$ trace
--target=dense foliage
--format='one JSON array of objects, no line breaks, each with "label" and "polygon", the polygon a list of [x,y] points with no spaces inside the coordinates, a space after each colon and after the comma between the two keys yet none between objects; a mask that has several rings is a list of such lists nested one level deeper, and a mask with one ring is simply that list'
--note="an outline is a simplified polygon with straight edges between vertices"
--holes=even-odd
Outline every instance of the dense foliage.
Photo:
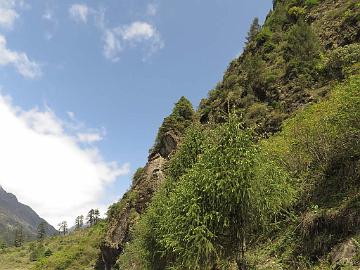
[{"label": "dense foliage", "polygon": [[[228,121],[212,130],[191,129],[177,155],[171,164],[168,182],[162,190],[156,196],[152,205],[135,231],[135,237],[134,244],[130,246],[120,260],[120,269],[126,269],[143,261],[142,266],[135,269],[164,269],[168,266],[191,269],[210,269],[216,264],[226,259],[237,260],[237,264],[242,264],[242,258],[239,254],[244,254],[246,241],[251,242],[259,232],[268,228],[274,223],[274,218],[288,208],[296,195],[290,184],[291,180],[286,172],[269,159],[267,155],[258,148],[250,131],[244,131],[236,118],[232,116]],[[159,262],[164,261],[163,267]]]}]

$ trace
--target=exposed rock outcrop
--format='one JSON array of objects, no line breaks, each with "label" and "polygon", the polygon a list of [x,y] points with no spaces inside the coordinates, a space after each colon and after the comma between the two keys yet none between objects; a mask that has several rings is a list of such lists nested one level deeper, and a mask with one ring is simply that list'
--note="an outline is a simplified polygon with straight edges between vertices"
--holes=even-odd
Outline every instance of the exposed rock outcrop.
[{"label": "exposed rock outcrop", "polygon": [[107,233],[104,241],[101,247],[101,257],[98,265],[98,269],[111,270],[119,255],[128,241],[130,241],[130,233],[131,229],[136,222],[138,218],[146,209],[154,193],[160,186],[164,179],[164,174],[163,172],[165,165],[171,156],[176,150],[180,139],[171,131],[164,133],[161,139],[159,151],[150,155],[146,165],[143,169],[139,179],[135,182],[133,184],[131,188],[116,205],[117,209],[114,216],[110,217],[109,220]]}]

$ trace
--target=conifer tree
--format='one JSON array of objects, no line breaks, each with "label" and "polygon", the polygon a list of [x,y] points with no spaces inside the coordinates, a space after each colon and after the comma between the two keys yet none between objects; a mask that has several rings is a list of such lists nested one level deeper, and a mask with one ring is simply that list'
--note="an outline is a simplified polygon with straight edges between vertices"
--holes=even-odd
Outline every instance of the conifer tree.
[{"label": "conifer tree", "polygon": [[93,226],[95,223],[95,211],[96,210],[92,209],[88,212],[87,219],[87,223],[90,225],[88,226]]},{"label": "conifer tree", "polygon": [[256,36],[259,32],[261,28],[260,24],[259,23],[259,19],[256,17],[255,17],[250,27],[250,29],[248,33],[247,40],[247,44],[248,44],[254,40]]},{"label": "conifer tree", "polygon": [[83,215],[79,215],[81,216],[76,217],[75,222],[75,229],[78,230],[82,228],[83,227],[83,223],[84,217]]},{"label": "conifer tree", "polygon": [[46,224],[44,221],[42,222],[38,225],[37,232],[37,239],[39,240],[43,240],[46,236]]},{"label": "conifer tree", "polygon": [[68,226],[67,221],[62,221],[62,222],[58,224],[59,228],[59,232],[64,235],[66,235],[68,231]]},{"label": "conifer tree", "polygon": [[94,212],[94,224],[95,224],[99,221],[100,217],[100,213],[99,209],[95,209]]},{"label": "conifer tree", "polygon": [[16,229],[14,235],[14,243],[15,247],[19,247],[23,245],[24,241],[24,235],[23,228],[20,224]]}]

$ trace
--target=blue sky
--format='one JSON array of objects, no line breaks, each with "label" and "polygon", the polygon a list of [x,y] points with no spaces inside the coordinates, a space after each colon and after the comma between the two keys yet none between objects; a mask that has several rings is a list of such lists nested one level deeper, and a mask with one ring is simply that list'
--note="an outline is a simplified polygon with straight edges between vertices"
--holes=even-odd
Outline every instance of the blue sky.
[{"label": "blue sky", "polygon": [[[9,118],[1,119],[8,124],[11,132],[17,132],[12,123],[26,126],[21,134],[31,131],[38,135],[34,141],[27,142],[28,135],[16,139],[32,145],[39,143],[37,156],[33,158],[22,151],[32,151],[25,146],[14,150],[19,156],[27,156],[19,163],[9,164],[6,156],[2,159],[6,166],[15,169],[33,162],[30,169],[22,174],[9,171],[0,175],[0,183],[54,224],[64,219],[72,219],[90,206],[105,209],[108,204],[120,198],[130,185],[132,173],[146,162],[148,150],[152,145],[158,128],[164,118],[170,113],[174,103],[184,94],[196,106],[220,80],[229,62],[241,53],[245,38],[252,20],[256,15],[262,22],[271,7],[272,1],[256,0],[249,1],[229,0],[155,0],[151,1],[139,0],[78,1],[62,0],[42,1],[0,0],[0,71],[1,103]],[[79,202],[70,196],[64,212],[54,198],[56,194],[67,191],[61,184],[61,177],[69,179],[65,184],[82,193],[86,193],[97,198],[79,197]],[[87,160],[85,171],[91,174],[93,167],[96,175],[80,174],[72,175],[71,164],[65,165],[74,151]],[[41,143],[52,137],[56,142],[63,143],[73,150],[56,153],[58,148]],[[0,137],[6,147],[11,139],[15,148],[18,142],[10,137]],[[93,179],[88,190],[84,187],[89,182],[85,178]],[[47,172],[38,172],[45,168],[53,168]],[[49,154],[45,150],[53,149]]]}]

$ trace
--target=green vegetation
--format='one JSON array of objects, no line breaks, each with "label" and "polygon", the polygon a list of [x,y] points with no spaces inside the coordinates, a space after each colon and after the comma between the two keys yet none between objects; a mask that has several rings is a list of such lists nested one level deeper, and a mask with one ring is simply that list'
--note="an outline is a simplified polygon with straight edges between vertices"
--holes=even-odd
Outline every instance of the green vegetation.
[{"label": "green vegetation", "polygon": [[[130,243],[122,244],[117,265],[118,269],[234,269],[301,269],[330,269],[342,266],[332,253],[351,237],[354,244],[360,239],[359,200],[360,194],[357,185],[360,173],[359,148],[359,63],[360,58],[358,38],[359,5],[353,0],[331,2],[318,0],[277,0],[262,27],[255,18],[249,31],[243,54],[231,62],[223,78],[201,103],[192,123],[188,122],[185,134],[177,151],[167,164],[164,183],[151,200],[145,214],[140,215],[130,228]],[[349,267],[359,264],[360,255],[349,259],[345,264]],[[130,201],[127,194],[124,201]],[[170,128],[160,133],[164,135]],[[197,118],[202,125],[198,126]]]},{"label": "green vegetation", "polygon": [[[360,195],[356,182],[360,175],[356,169],[349,174],[348,169],[353,166],[359,167],[360,145],[360,76],[355,76],[335,89],[328,100],[312,105],[285,123],[283,131],[275,136],[257,143],[250,131],[245,131],[233,116],[227,122],[212,129],[193,128],[189,130],[179,151],[170,163],[167,182],[156,195],[148,211],[140,220],[133,233],[135,238],[120,258],[118,264],[119,269],[211,269],[216,265],[225,267],[230,262],[236,262],[240,270],[245,262],[245,248],[249,257],[249,262],[254,265],[261,263],[262,253],[258,261],[254,255],[263,249],[261,239],[269,235],[275,235],[279,232],[279,240],[275,238],[273,246],[266,242],[268,252],[267,256],[279,258],[278,265],[286,269],[294,267],[309,267],[334,246],[349,235],[346,229],[340,229],[342,224],[354,230],[357,225],[351,223],[354,215],[360,214],[359,200],[349,201],[349,196]],[[318,219],[328,219],[329,228],[315,227]],[[326,240],[329,230],[336,230],[331,223],[338,224],[336,235]],[[344,219],[344,213],[348,213],[349,225]],[[315,241],[319,241],[321,246],[316,245]],[[283,228],[287,233],[284,237]],[[281,241],[280,248],[277,241]]]},{"label": "green vegetation", "polygon": [[6,270],[22,269],[31,270],[43,270],[47,269],[51,270],[74,269],[80,270],[83,269],[94,269],[99,253],[99,245],[103,236],[105,226],[104,222],[99,222],[94,226],[87,229],[82,229],[65,236],[58,236],[47,238],[42,241],[31,242],[25,244],[19,248],[7,248],[0,250],[1,269]]},{"label": "green vegetation", "polygon": [[196,113],[191,104],[184,96],[177,102],[171,114],[165,118],[159,130],[147,164],[135,172],[131,188],[120,201],[112,205],[107,212],[108,219],[104,222],[98,220],[98,212],[91,210],[87,218],[91,228],[83,229],[83,216],[76,218],[76,232],[67,234],[67,224],[62,224],[61,230],[64,235],[27,244],[19,240],[18,248],[0,248],[0,259],[6,269],[93,269],[101,247],[106,263],[122,270],[249,269],[356,269],[360,267],[360,56],[359,34],[360,7],[356,0],[275,0],[274,6],[263,25],[255,18],[250,28],[243,54],[231,62],[223,78],[201,103]]}]

